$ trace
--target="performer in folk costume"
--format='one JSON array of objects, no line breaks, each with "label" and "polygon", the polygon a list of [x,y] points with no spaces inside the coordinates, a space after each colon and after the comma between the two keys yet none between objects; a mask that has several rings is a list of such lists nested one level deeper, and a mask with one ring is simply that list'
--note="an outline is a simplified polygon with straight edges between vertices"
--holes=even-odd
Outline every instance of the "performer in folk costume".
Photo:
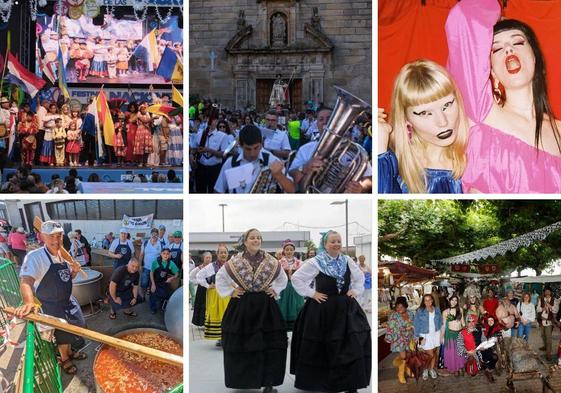
[{"label": "performer in folk costume", "polygon": [[244,250],[231,258],[216,275],[216,288],[221,296],[232,296],[222,321],[222,343],[224,355],[225,386],[229,388],[246,389],[256,389],[264,387],[263,393],[275,392],[274,387],[283,384],[286,364],[287,342],[286,326],[279,308],[275,300],[287,284],[287,277],[278,260],[261,249],[262,241],[261,233],[256,229],[249,229],[242,237]]},{"label": "performer in folk costume", "polygon": [[54,144],[55,148],[55,156],[56,166],[64,166],[65,160],[66,131],[62,123],[63,122],[62,118],[57,118],[55,121],[55,125],[53,133]]},{"label": "performer in folk costume", "polygon": [[126,144],[126,121],[124,112],[119,112],[118,117],[118,121],[115,125],[115,132],[114,145],[115,155],[117,159],[117,163],[120,165],[122,164],[126,156],[127,145]]},{"label": "performer in folk costume", "polygon": [[180,116],[174,116],[169,120],[168,124],[169,128],[168,147],[166,153],[166,158],[165,162],[169,165],[174,166],[181,166],[183,163],[183,145],[182,120]]},{"label": "performer in folk costume", "polygon": [[[196,292],[193,307],[193,312],[192,321],[191,321],[193,325],[202,327],[205,323],[206,305],[206,299],[207,287],[198,284]],[[189,274],[189,281],[194,284],[197,284],[197,274],[202,270],[211,264],[212,260],[212,254],[209,252],[204,252],[202,256],[203,260],[202,264],[198,266],[191,270]]]},{"label": "performer in folk costume", "polygon": [[108,77],[112,79],[117,77],[117,54],[114,48],[110,46],[107,49],[107,53],[105,57],[106,58],[108,73]]},{"label": "performer in folk costume", "polygon": [[107,77],[108,75],[107,67],[106,56],[108,52],[107,45],[104,44],[101,38],[97,37],[96,40],[96,44],[93,50],[93,59],[91,65],[90,74],[94,76],[101,77]]},{"label": "performer in folk costume", "polygon": [[68,153],[70,166],[78,166],[79,154],[81,150],[81,131],[77,127],[77,123],[73,120],[69,125],[67,133],[67,138],[68,142],[66,148],[66,153]]},{"label": "performer in folk costume", "polygon": [[40,162],[46,165],[54,166],[54,144],[53,137],[54,139],[55,120],[61,116],[57,112],[57,105],[53,103],[49,105],[49,111],[43,118],[44,133],[44,137],[41,149]]},{"label": "performer in folk costume", "polygon": [[22,153],[22,164],[27,164],[32,165],[37,145],[35,134],[37,133],[38,127],[36,118],[32,112],[27,112],[23,121],[21,121],[18,125],[17,131],[21,141]]},{"label": "performer in folk costume", "polygon": [[136,161],[133,153],[134,149],[135,139],[138,126],[138,104],[135,102],[131,102],[128,106],[128,112],[126,113],[127,119],[127,133],[125,142],[126,150],[126,157],[125,161],[128,163],[132,163]]},{"label": "performer in folk costume", "polygon": [[117,77],[121,77],[126,75],[128,70],[128,61],[129,53],[124,41],[118,41],[117,58]]},{"label": "performer in folk costume", "polygon": [[304,263],[292,276],[292,284],[297,293],[308,298],[294,326],[291,347],[290,373],[295,374],[295,387],[304,390],[328,392],[354,392],[369,385],[371,373],[371,330],[366,316],[356,299],[364,290],[364,275],[357,264],[348,256],[341,253],[341,237],[336,231],[329,231],[322,236],[318,255]]},{"label": "performer in folk costume", "polygon": [[299,313],[304,304],[304,299],[294,289],[291,282],[292,275],[300,268],[302,261],[295,257],[295,245],[290,239],[283,241],[282,252],[282,256],[280,260],[281,265],[289,280],[287,286],[280,294],[280,299],[278,300],[278,304],[284,319],[286,320],[288,330],[291,331]]},{"label": "performer in folk costume", "polygon": [[221,297],[215,288],[216,274],[228,260],[228,247],[224,244],[219,244],[217,250],[217,260],[199,271],[196,277],[198,285],[207,288],[206,297],[206,308],[204,338],[212,340],[217,340],[216,346],[221,346],[221,338],[222,334],[221,327],[222,320],[230,300],[230,296]]},{"label": "performer in folk costume", "polygon": [[75,64],[76,69],[78,73],[78,81],[84,81],[88,75],[90,71],[90,67],[91,63],[90,58],[91,60],[93,56],[93,52],[88,49],[86,42],[81,42],[80,45],[79,51],[75,52],[76,59]]},{"label": "performer in folk costume", "polygon": [[153,150],[153,143],[151,129],[152,119],[150,113],[147,112],[147,104],[143,103],[140,107],[140,111],[137,118],[138,127],[135,135],[133,152],[140,162],[139,166],[146,165],[148,156]]}]

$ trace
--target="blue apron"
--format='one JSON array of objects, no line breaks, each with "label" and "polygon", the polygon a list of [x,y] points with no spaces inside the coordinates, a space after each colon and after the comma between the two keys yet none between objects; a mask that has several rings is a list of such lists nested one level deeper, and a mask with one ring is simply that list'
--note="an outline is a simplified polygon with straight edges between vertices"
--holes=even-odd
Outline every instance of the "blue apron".
[{"label": "blue apron", "polygon": [[[72,298],[72,279],[71,270],[66,262],[62,263],[54,263],[48,251],[44,249],[50,263],[50,267],[43,277],[36,291],[36,295],[38,299],[42,304],[42,309],[45,314],[64,319],[73,325],[85,327],[85,320],[82,314],[81,309],[76,300]],[[55,330],[55,335],[58,345],[65,344],[72,344],[78,336],[57,330]]]},{"label": "blue apron", "polygon": [[121,266],[127,265],[130,260],[132,256],[132,251],[128,244],[128,241],[124,244],[119,243],[115,251],[116,254],[120,254],[125,256],[119,259],[115,259],[113,263],[113,268],[114,270]]},{"label": "blue apron", "polygon": [[[181,269],[182,267],[181,258],[182,254],[182,250],[179,248],[170,248],[170,252],[171,258],[170,256],[171,261],[173,261],[178,268]],[[182,241],[179,246],[180,247],[181,247]]]},{"label": "blue apron", "polygon": [[160,256],[157,260],[158,266],[153,272],[156,290],[153,294],[163,299],[168,299],[170,296],[172,291],[169,284],[165,282],[168,278],[174,275],[171,270],[170,267],[172,260],[168,261],[167,266],[164,266]]}]

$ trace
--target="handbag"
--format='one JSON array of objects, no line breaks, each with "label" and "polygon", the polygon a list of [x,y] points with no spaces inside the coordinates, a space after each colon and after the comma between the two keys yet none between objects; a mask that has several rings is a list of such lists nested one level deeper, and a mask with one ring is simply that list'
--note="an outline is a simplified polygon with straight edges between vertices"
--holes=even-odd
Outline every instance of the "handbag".
[{"label": "handbag", "polygon": [[8,130],[6,124],[2,124],[4,123],[0,124],[0,138],[3,138],[7,136],[7,132]]}]

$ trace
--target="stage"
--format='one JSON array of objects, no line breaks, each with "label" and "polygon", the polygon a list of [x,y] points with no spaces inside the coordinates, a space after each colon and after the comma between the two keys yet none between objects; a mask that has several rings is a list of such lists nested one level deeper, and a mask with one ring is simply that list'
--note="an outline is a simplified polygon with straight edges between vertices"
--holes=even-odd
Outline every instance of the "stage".
[{"label": "stage", "polygon": [[[183,167],[166,167],[144,168],[120,166],[119,167],[101,166],[87,167],[83,166],[77,167],[71,167],[67,166],[61,167],[42,167],[38,166],[32,168],[32,173],[38,173],[45,184],[50,183],[53,175],[59,175],[63,180],[69,173],[69,169],[76,169],[79,177],[81,177],[82,181],[86,181],[92,173],[96,173],[99,177],[101,182],[110,183],[120,183],[126,180],[131,180],[134,175],[144,174],[149,181],[154,171],[167,176],[168,170],[173,169],[179,179],[183,181]],[[2,182],[6,181],[8,175],[16,172],[17,168],[5,168],[2,177]],[[178,183],[181,189],[182,184]]]},{"label": "stage", "polygon": [[82,194],[144,194],[148,193],[153,194],[179,194],[183,192],[183,183],[148,183],[128,182],[110,183],[104,182],[92,183],[82,182],[80,185],[80,190]]}]

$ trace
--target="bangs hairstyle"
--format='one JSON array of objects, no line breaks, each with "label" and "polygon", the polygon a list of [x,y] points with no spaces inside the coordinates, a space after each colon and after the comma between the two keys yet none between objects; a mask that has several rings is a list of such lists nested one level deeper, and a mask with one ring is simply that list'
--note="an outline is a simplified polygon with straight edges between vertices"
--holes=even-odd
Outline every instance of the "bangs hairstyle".
[{"label": "bangs hairstyle", "polygon": [[414,131],[410,140],[408,135],[406,110],[411,107],[430,103],[452,94],[458,107],[459,125],[455,142],[446,148],[445,157],[452,161],[452,172],[454,180],[460,179],[466,167],[466,149],[468,137],[469,123],[464,111],[461,95],[449,73],[441,66],[431,60],[418,60],[403,66],[395,81],[392,97],[391,124],[393,129],[391,145],[398,159],[399,172],[410,193],[427,193],[427,183],[424,158],[427,154],[427,144]]},{"label": "bangs hairstyle", "polygon": [[[512,19],[504,19],[495,24],[493,30],[494,35],[505,31],[514,30],[518,30],[522,32],[531,48],[533,52],[535,60],[535,67],[532,85],[533,104],[536,121],[534,142],[538,154],[541,137],[541,131],[544,119],[546,114],[551,125],[558,149],[561,153],[561,138],[549,100],[548,95],[545,59],[536,35],[532,28],[528,25],[520,21]],[[502,107],[507,97],[501,94]]]}]

